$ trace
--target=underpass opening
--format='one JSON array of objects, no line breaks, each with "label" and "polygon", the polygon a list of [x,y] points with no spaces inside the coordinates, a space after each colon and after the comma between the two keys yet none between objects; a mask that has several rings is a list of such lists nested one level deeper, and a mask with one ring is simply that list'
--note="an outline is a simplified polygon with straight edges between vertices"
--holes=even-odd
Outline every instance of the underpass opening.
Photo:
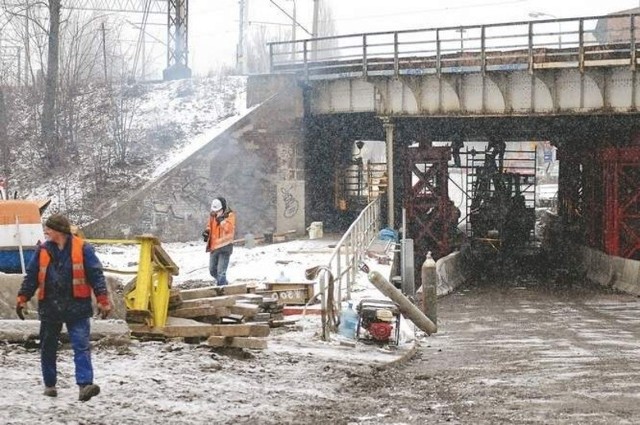
[{"label": "underpass opening", "polygon": [[[612,245],[617,244],[618,252],[637,256],[638,239],[622,233],[621,226],[634,229],[631,234],[640,234],[640,223],[635,219],[640,213],[638,185],[632,183],[638,181],[640,158],[636,153],[640,138],[640,126],[633,114],[605,114],[599,115],[496,116],[490,117],[449,116],[429,117],[401,116],[387,117],[395,124],[393,154],[393,189],[396,195],[394,208],[395,228],[400,229],[401,207],[406,204],[410,181],[403,177],[408,173],[409,146],[419,143],[450,149],[453,141],[462,140],[467,147],[461,151],[463,158],[471,150],[486,152],[490,140],[506,141],[507,150],[521,151],[523,146],[530,146],[533,151],[533,172],[537,178],[542,174],[546,182],[558,181],[558,195],[554,193],[548,203],[557,203],[558,211],[550,211],[559,223],[560,237],[554,236],[542,255],[528,253],[521,261],[538,263],[540,267],[565,267],[564,261],[571,253],[563,242],[568,235],[574,242],[614,253]],[[341,167],[353,159],[353,145],[357,140],[384,140],[385,136],[382,119],[370,113],[307,116],[306,145],[308,221],[323,221],[329,231],[344,232],[360,210],[341,209],[337,202],[335,178]],[[625,202],[625,211],[603,221],[605,209],[612,210],[611,197],[618,190],[617,199]],[[526,199],[526,208],[532,208],[537,196],[534,182],[520,181],[517,185],[511,180],[511,197],[521,195],[514,186],[533,187],[533,200]],[[414,241],[417,255],[415,264],[421,264],[427,251],[435,251],[432,242]],[[464,226],[451,244],[449,251],[459,248],[472,232]],[[446,155],[447,177],[456,173],[461,167],[456,168],[450,150]],[[617,179],[606,178],[606,170],[616,170]],[[603,236],[612,229],[618,232],[618,238]],[[595,158],[608,151],[608,162]],[[545,163],[547,152],[551,153],[553,165]],[[414,220],[424,220],[424,212],[419,212]],[[520,262],[496,256],[503,265],[507,261]],[[458,209],[461,201],[452,199],[446,194]],[[460,218],[463,222],[467,215],[464,207]],[[407,237],[413,237],[410,222]],[[464,194],[465,200],[471,203],[470,194]],[[625,162],[619,157],[626,154]],[[515,271],[502,268],[506,273]],[[447,255],[447,250],[437,255]]]}]

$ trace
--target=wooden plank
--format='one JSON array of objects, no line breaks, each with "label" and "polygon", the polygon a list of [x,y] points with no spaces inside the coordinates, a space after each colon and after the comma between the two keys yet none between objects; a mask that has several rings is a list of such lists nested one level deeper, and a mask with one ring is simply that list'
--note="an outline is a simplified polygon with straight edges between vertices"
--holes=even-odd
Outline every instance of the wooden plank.
[{"label": "wooden plank", "polygon": [[233,337],[240,336],[265,337],[269,335],[270,329],[268,325],[245,324],[229,324],[227,325],[214,325],[214,333],[211,335],[222,336],[229,336]]},{"label": "wooden plank", "polygon": [[163,336],[168,338],[179,337],[189,338],[190,337],[207,337],[211,335],[214,329],[214,325],[206,324],[190,319],[171,317],[171,316],[167,318],[167,325],[163,328],[152,328],[142,325],[128,325],[134,335],[161,337]]},{"label": "wooden plank", "polygon": [[176,288],[171,288],[170,290],[169,303],[168,302],[169,309],[175,308],[181,305],[183,301],[180,290]]},{"label": "wooden plank", "polygon": [[253,320],[258,321],[266,321],[270,320],[271,316],[271,314],[269,313],[257,313],[257,314],[253,316]]},{"label": "wooden plank", "polygon": [[206,344],[212,347],[230,347],[250,349],[267,349],[267,341],[266,339],[251,337],[236,337],[214,336],[210,336],[207,340]]},{"label": "wooden plank", "polygon": [[141,324],[128,323],[128,326],[131,332],[131,335],[137,337],[142,336],[157,337],[164,338],[165,336],[161,328],[151,328],[147,325]]},{"label": "wooden plank", "polygon": [[213,307],[203,306],[201,307],[194,307],[184,308],[182,307],[173,311],[170,313],[173,317],[182,318],[211,317],[209,316],[222,317],[227,316],[231,313],[228,307],[224,306],[222,307]]},{"label": "wooden plank", "polygon": [[[0,320],[0,341],[12,343],[22,343],[31,340],[35,340],[39,339],[40,331],[40,320],[12,320]],[[130,339],[131,328],[125,323],[121,321],[103,320],[91,320],[91,329],[90,340],[98,340],[102,338],[125,339]],[[61,331],[61,340],[65,342],[69,340],[66,327]]]},{"label": "wooden plank", "polygon": [[269,323],[271,327],[281,327],[283,326],[296,324],[298,320],[296,319],[284,319],[282,320],[270,320]]},{"label": "wooden plank", "polygon": [[175,264],[171,258],[161,246],[158,241],[158,244],[153,246],[154,257],[159,266],[164,268],[170,272],[173,276],[177,276],[179,273],[179,267]]},{"label": "wooden plank", "polygon": [[270,335],[270,326],[267,324],[250,324],[249,326],[251,327],[249,336],[252,337],[266,337]]},{"label": "wooden plank", "polygon": [[260,294],[252,294],[246,293],[248,294],[236,295],[232,295],[236,301],[255,304],[261,304],[264,300],[264,296]]},{"label": "wooden plank", "polygon": [[196,288],[192,289],[181,290],[180,295],[183,301],[188,300],[192,300],[202,298],[209,298],[214,297],[218,295],[214,286],[207,286],[209,287]]},{"label": "wooden plank", "polygon": [[233,284],[222,286],[215,287],[216,294],[219,296],[223,295],[227,295],[246,294],[247,292],[247,285],[244,283],[240,284]]},{"label": "wooden plank", "polygon": [[252,317],[260,311],[260,307],[258,305],[254,304],[237,303],[234,305],[229,307],[230,312],[233,314],[241,315],[245,317]]},{"label": "wooden plank", "polygon": [[210,336],[207,340],[206,344],[212,347],[226,347],[230,345],[232,339],[231,337],[217,336]]},{"label": "wooden plank", "polygon": [[243,321],[244,317],[245,316],[234,314],[230,314],[226,316],[225,315],[225,319],[229,319],[235,322],[239,323]]},{"label": "wooden plank", "polygon": [[265,339],[250,337],[233,337],[230,345],[231,347],[251,349],[267,349],[267,340]]},{"label": "wooden plank", "polygon": [[234,305],[236,301],[236,299],[230,296],[219,296],[221,297],[216,297],[200,298],[192,300],[183,301],[181,308],[204,307],[228,307]]},{"label": "wooden plank", "polygon": [[213,325],[201,323],[199,325],[189,326],[166,326],[162,329],[165,336],[170,338],[179,337],[201,337],[203,338],[211,336],[213,332]]}]

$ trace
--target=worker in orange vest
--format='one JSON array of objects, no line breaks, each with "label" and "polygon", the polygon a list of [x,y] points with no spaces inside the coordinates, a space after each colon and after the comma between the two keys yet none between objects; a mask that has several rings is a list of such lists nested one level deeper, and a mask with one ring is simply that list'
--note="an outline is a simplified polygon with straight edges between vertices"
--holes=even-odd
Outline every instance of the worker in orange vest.
[{"label": "worker in orange vest", "polygon": [[218,197],[212,200],[209,218],[207,226],[203,233],[204,240],[207,244],[206,251],[210,253],[209,270],[211,275],[216,281],[218,286],[223,286],[228,284],[226,274],[229,263],[230,257],[233,251],[233,242],[235,235],[236,215],[227,205],[226,199],[222,197]]},{"label": "worker in orange vest", "polygon": [[70,224],[67,218],[59,214],[54,214],[47,219],[44,226],[44,233],[47,240],[38,246],[27,267],[25,276],[17,297],[16,312],[19,318],[24,320],[24,311],[27,301],[32,298],[37,290],[38,311],[40,323],[41,367],[45,387],[44,396],[57,397],[57,369],[56,360],[60,334],[64,323],[74,352],[75,374],[76,383],[79,387],[79,400],[87,401],[100,392],[100,387],[95,384],[90,349],[90,319],[93,314],[91,293],[94,293],[102,318],[106,318],[111,310],[111,305],[101,263],[92,246],[79,237],[72,234]]}]

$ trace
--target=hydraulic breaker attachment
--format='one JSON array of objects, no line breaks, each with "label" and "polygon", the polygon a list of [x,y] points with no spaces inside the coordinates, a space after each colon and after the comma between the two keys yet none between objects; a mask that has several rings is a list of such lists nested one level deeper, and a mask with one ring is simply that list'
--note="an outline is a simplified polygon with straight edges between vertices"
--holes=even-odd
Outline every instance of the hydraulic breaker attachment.
[{"label": "hydraulic breaker attachment", "polygon": [[143,323],[150,327],[164,327],[167,321],[169,300],[171,284],[171,276],[177,275],[179,271],[178,267],[160,245],[159,239],[151,235],[143,235],[136,238],[140,245],[140,255],[137,276],[125,288],[125,303],[127,308],[126,317],[128,322]]}]

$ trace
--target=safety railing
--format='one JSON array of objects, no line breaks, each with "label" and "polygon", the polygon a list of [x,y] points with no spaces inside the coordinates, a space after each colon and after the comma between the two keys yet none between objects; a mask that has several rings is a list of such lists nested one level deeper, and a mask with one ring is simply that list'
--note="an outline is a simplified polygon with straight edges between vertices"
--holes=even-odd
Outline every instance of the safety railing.
[{"label": "safety railing", "polygon": [[351,225],[334,248],[327,265],[328,269],[332,271],[334,278],[336,299],[341,302],[344,288],[346,295],[346,299],[350,299],[352,286],[355,282],[359,266],[363,258],[364,253],[371,243],[377,236],[380,229],[381,220],[380,211],[380,198],[376,198],[366,206],[357,218]]},{"label": "safety railing", "polygon": [[319,293],[321,304],[322,337],[325,341],[330,339],[330,332],[335,331],[336,315],[339,310],[338,306],[342,300],[343,286],[346,292],[346,298],[351,299],[351,289],[356,280],[356,276],[365,252],[380,230],[381,217],[380,212],[380,198],[377,198],[366,206],[344,234],[334,248],[327,264],[307,270],[307,278],[316,279],[319,283]]},{"label": "safety railing", "polygon": [[406,75],[501,71],[555,67],[575,67],[581,70],[590,66],[628,65],[635,70],[637,66],[637,50],[640,15],[632,13],[614,15],[529,21],[496,24],[368,33],[269,43],[271,73],[294,73],[308,79],[363,77],[378,75]]}]

